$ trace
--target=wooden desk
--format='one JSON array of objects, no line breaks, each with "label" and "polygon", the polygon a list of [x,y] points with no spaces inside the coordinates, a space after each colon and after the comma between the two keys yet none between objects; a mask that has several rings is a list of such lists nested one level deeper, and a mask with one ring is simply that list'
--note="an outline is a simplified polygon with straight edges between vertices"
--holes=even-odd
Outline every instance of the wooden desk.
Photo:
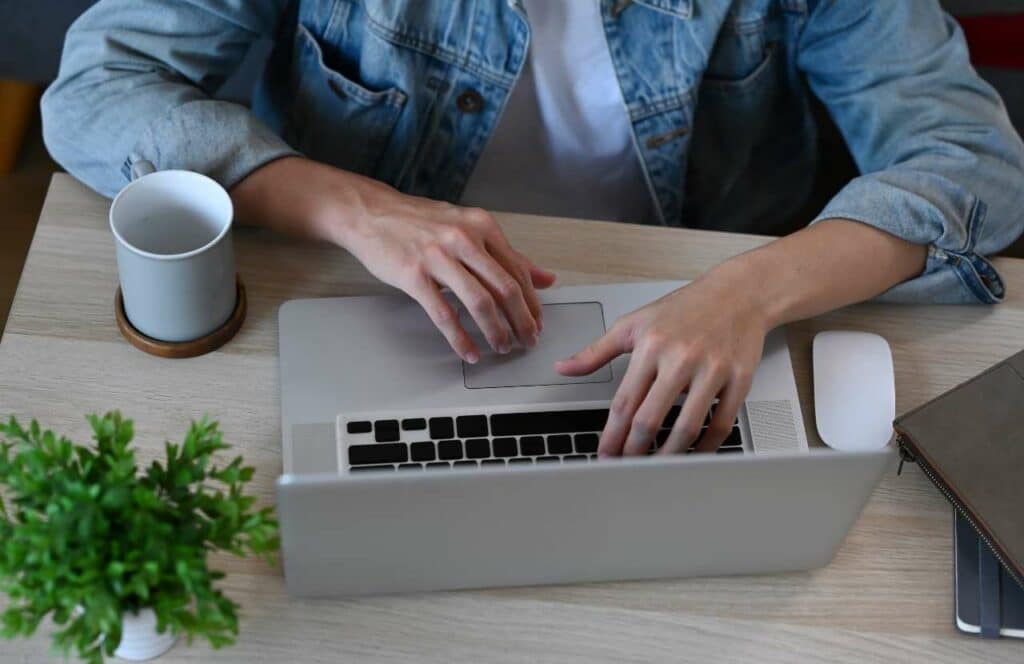
[{"label": "wooden desk", "polygon": [[[841,662],[926,660],[931,662],[1024,661],[1024,642],[983,640],[958,634],[952,623],[951,508],[913,465],[900,477],[887,475],[832,563],[822,570],[777,576],[691,579],[488,590],[335,601],[297,601],[286,596],[280,571],[260,562],[218,557],[216,564],[229,573],[223,587],[243,606],[239,644],[215,653],[201,643],[188,649],[182,642],[161,661],[332,662],[366,659],[397,661],[594,661],[598,660],[791,662],[802,660]],[[107,228],[107,203],[64,174],[53,179],[0,350],[0,415],[33,418],[81,442],[89,437],[83,414],[117,408],[135,420],[140,461],[146,464],[167,437],[179,440],[189,419],[208,412],[220,421],[227,436],[257,468],[255,490],[268,502],[281,469],[276,308],[288,298],[361,294],[385,291],[348,254],[329,246],[287,240],[265,232],[240,230],[235,234],[239,267],[248,285],[250,313],[240,335],[219,352],[191,360],[161,360],[143,354],[124,342],[115,326],[112,303],[117,278],[112,239]],[[821,329],[851,328],[880,332],[892,343],[896,367],[898,411],[908,410],[1024,346],[1024,260],[1003,259],[996,261],[1010,287],[1007,302],[997,307],[909,307],[862,305],[790,327],[790,340],[806,416],[812,417],[809,371],[811,336]],[[722,259],[767,241],[759,237],[506,215],[500,219],[515,245],[558,273],[562,284],[694,277]],[[48,649],[45,625],[39,638],[0,644],[3,661],[37,661]]]}]

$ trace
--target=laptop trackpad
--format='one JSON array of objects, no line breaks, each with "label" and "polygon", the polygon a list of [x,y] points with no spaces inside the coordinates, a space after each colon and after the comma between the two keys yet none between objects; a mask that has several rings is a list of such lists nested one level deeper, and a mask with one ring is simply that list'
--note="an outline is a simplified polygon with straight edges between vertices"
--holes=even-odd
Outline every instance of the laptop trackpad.
[{"label": "laptop trackpad", "polygon": [[531,349],[517,347],[507,355],[500,355],[491,350],[484,338],[465,312],[459,312],[463,322],[483,354],[476,366],[463,362],[465,386],[470,389],[610,382],[612,378],[610,366],[606,365],[592,374],[578,377],[563,376],[555,372],[553,366],[556,360],[567,358],[601,336],[606,330],[602,307],[598,302],[544,304],[544,330],[537,345]]}]

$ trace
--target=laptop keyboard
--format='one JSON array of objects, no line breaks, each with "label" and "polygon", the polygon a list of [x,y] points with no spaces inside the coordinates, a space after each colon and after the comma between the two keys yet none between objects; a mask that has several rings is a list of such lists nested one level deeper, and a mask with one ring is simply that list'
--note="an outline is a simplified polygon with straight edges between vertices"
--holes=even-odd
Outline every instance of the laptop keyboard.
[{"label": "laptop keyboard", "polygon": [[[583,463],[596,460],[599,435],[608,417],[608,407],[579,407],[576,403],[562,409],[554,409],[550,406],[512,409],[488,408],[486,413],[477,411],[359,415],[338,416],[338,433],[343,457],[349,471],[412,471],[542,464]],[[742,454],[744,450],[738,420],[717,454]],[[681,408],[676,404],[665,418],[649,453],[653,453],[665,442]],[[712,415],[708,412],[704,422],[705,431]]]}]

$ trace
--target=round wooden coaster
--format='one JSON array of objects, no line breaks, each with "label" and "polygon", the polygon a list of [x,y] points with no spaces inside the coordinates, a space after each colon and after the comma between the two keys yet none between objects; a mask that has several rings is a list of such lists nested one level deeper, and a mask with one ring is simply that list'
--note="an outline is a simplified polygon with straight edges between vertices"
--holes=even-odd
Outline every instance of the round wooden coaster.
[{"label": "round wooden coaster", "polygon": [[241,327],[247,312],[246,290],[239,275],[236,279],[237,288],[236,307],[229,318],[220,328],[201,338],[184,342],[167,342],[152,338],[138,331],[130,322],[125,313],[121,290],[118,286],[115,301],[115,311],[118,328],[130,344],[147,353],[161,357],[174,359],[196,357],[213,351],[221,347],[236,334]]}]

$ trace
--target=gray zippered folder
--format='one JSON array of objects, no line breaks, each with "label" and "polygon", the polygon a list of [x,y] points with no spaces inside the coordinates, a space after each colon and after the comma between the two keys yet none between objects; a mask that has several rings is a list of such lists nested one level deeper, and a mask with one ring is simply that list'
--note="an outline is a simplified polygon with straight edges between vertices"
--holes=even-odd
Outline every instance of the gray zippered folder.
[{"label": "gray zippered folder", "polygon": [[960,517],[977,536],[985,550],[975,558],[979,562],[977,581],[980,595],[979,622],[983,635],[999,634],[1000,622],[998,607],[1001,574],[1007,575],[1018,585],[1024,585],[1024,409],[1024,352],[1021,352],[927,403],[897,418],[894,423],[902,460],[915,462],[952,504]]}]

